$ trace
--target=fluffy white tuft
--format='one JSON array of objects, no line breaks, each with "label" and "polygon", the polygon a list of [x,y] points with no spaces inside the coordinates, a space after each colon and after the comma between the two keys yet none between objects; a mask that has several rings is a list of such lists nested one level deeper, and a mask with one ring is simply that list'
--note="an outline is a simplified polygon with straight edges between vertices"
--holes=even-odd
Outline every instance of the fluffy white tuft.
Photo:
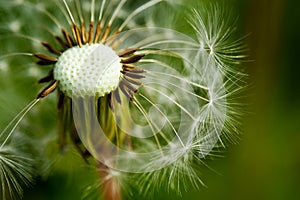
[{"label": "fluffy white tuft", "polygon": [[19,151],[15,148],[11,146],[5,146],[0,149],[0,188],[0,194],[1,199],[21,199],[23,192],[23,186],[30,186],[32,182],[33,176],[33,165],[32,167],[33,160],[23,153]]}]

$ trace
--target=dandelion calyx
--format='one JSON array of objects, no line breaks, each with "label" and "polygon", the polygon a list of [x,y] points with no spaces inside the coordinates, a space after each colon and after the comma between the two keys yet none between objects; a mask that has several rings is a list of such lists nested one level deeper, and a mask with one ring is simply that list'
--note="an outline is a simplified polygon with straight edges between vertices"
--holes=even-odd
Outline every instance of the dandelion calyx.
[{"label": "dandelion calyx", "polygon": [[54,79],[59,81],[60,89],[66,96],[73,97],[83,97],[92,96],[101,97],[110,92],[116,89],[119,83],[119,79],[121,72],[122,67],[119,56],[109,47],[105,45],[101,44],[91,44],[93,45],[86,44],[81,47],[77,46],[71,48],[66,51],[59,57],[58,61],[55,65],[54,70]]}]

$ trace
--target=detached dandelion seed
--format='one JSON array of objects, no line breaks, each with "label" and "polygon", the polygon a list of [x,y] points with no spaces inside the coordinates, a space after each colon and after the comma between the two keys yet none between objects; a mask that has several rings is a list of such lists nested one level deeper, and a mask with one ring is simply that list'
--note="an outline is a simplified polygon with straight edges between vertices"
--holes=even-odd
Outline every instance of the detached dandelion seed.
[{"label": "detached dandelion seed", "polygon": [[30,156],[25,154],[16,148],[13,143],[9,146],[1,147],[0,152],[0,195],[1,199],[21,199],[23,191],[23,187],[30,186],[33,180],[33,164],[34,160]]},{"label": "detached dandelion seed", "polygon": [[[189,35],[170,29],[146,26],[149,15],[146,10],[160,9],[160,5],[176,4],[172,1],[151,0],[134,7],[134,1],[121,0],[117,1],[93,0],[88,2],[77,0],[56,0],[55,4],[57,9],[47,10],[47,6],[55,3],[44,2],[45,5],[36,6],[25,0],[23,6],[36,12],[49,21],[44,30],[53,38],[46,41],[21,33],[24,25],[15,20],[7,28],[8,32],[15,32],[14,36],[34,43],[39,42],[41,49],[35,52],[15,52],[1,55],[0,59],[27,57],[34,58],[40,67],[49,69],[49,73],[39,80],[40,84],[49,84],[39,92],[34,100],[19,113],[0,134],[0,178],[7,181],[2,183],[2,194],[12,198],[14,192],[23,193],[16,178],[11,183],[8,178],[14,171],[25,186],[30,180],[28,165],[20,166],[15,161],[26,162],[24,157],[20,157],[17,152],[13,159],[1,155],[12,145],[11,139],[16,129],[27,114],[45,98],[55,91],[58,97],[57,114],[59,148],[63,152],[68,150],[67,145],[70,141],[84,160],[88,163],[96,163],[100,181],[97,186],[101,185],[104,199],[122,199],[122,193],[129,189],[128,184],[136,185],[142,195],[145,191],[150,193],[153,188],[167,186],[168,190],[182,191],[188,189],[188,184],[197,187],[204,184],[198,175],[196,163],[205,165],[203,160],[214,155],[215,149],[226,146],[226,142],[235,142],[238,128],[235,104],[231,103],[234,95],[243,89],[243,75],[235,66],[241,63],[244,57],[244,47],[241,39],[235,40],[233,36],[234,28],[220,6],[211,6],[204,9],[193,8],[187,22],[194,31],[194,35]],[[11,1],[7,9],[20,6],[18,1]],[[137,173],[139,177],[132,176],[128,181],[128,175]],[[139,27],[132,28],[128,25],[133,23]],[[178,4],[183,9],[187,8]],[[58,27],[60,32],[55,32]],[[151,24],[155,22],[151,18]]]}]

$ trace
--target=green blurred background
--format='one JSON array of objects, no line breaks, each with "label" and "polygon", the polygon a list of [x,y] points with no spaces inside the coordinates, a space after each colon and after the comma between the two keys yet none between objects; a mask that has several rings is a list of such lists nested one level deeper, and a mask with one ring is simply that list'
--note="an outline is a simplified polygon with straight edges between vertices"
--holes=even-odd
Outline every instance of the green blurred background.
[{"label": "green blurred background", "polygon": [[[243,122],[241,141],[239,145],[232,145],[228,148],[224,158],[208,161],[208,165],[219,173],[204,168],[202,170],[202,178],[207,186],[190,192],[183,192],[181,197],[163,192],[157,192],[154,199],[193,199],[197,200],[208,199],[213,200],[222,199],[246,199],[267,200],[300,199],[300,86],[299,82],[300,68],[298,57],[300,58],[300,1],[294,0],[226,0],[225,4],[234,8],[239,17],[239,30],[241,35],[249,34],[246,41],[250,49],[249,55],[251,60],[245,67],[249,74],[249,82],[250,86],[247,92],[249,108],[245,108],[247,113]],[[37,181],[36,186],[26,191],[24,199],[50,200],[59,199],[72,200],[80,199],[80,190],[88,184],[88,179],[94,174],[88,174],[83,162],[71,153],[70,158],[61,161],[61,166],[48,175],[48,179]],[[16,99],[12,102],[5,97],[22,86],[15,86],[11,89],[2,84],[0,95],[2,104],[1,109],[1,121],[8,121],[24,104],[24,99]],[[43,112],[50,112],[52,107],[45,105],[40,105]],[[55,113],[39,120],[55,120]],[[42,131],[37,124],[32,129]],[[68,168],[69,175],[62,167]],[[194,0],[186,0],[188,4]],[[28,84],[33,84],[33,78]],[[74,166],[84,166],[78,169]],[[66,166],[71,158],[70,164]],[[29,102],[27,97],[25,102]]]}]

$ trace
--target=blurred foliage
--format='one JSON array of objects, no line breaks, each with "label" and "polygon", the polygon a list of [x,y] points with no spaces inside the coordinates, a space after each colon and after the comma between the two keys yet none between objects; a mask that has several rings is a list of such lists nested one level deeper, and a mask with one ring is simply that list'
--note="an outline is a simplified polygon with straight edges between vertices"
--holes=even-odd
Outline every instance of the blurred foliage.
[{"label": "blurred foliage", "polygon": [[[249,80],[248,101],[251,105],[244,121],[244,132],[241,136],[241,141],[239,145],[229,147],[224,158],[214,160],[207,163],[214,171],[206,168],[202,169],[202,177],[207,187],[202,187],[197,191],[183,192],[181,197],[162,191],[154,195],[155,199],[256,199],[273,200],[290,199],[300,199],[299,187],[300,183],[300,156],[299,152],[300,132],[300,91],[299,76],[300,72],[299,63],[297,59],[300,54],[299,46],[300,24],[300,2],[295,0],[226,0],[226,5],[233,8],[239,17],[239,25],[240,35],[250,34],[245,42],[249,44],[251,61],[246,66],[249,73]],[[9,63],[5,63],[0,60],[0,83],[1,87],[0,96],[0,126],[2,130],[6,123],[35,96],[40,87],[35,83],[36,79],[41,74],[45,74],[47,70],[40,70],[32,63],[33,59],[21,57],[17,59],[9,58]],[[84,162],[72,151],[66,155],[46,177],[41,177],[32,188],[27,190],[24,199],[52,200],[57,199],[80,199],[83,187],[88,186],[89,181],[95,175],[88,171]],[[28,116],[20,129],[36,136],[48,134],[53,144],[51,148],[56,148],[55,137],[55,98],[53,97],[38,105]],[[21,39],[16,46],[7,46],[5,41],[11,38],[1,38],[0,57],[4,52],[31,51],[36,47],[31,43],[26,42]],[[5,23],[19,17],[23,17],[30,13],[21,13],[17,11],[9,14],[3,11],[0,15],[1,21],[0,31],[4,32]],[[5,68],[6,64],[16,66],[12,69]],[[30,24],[35,22],[28,21],[29,25],[25,29],[30,31]],[[185,0],[186,4],[198,1]],[[175,26],[182,28],[180,23]],[[42,145],[36,149],[43,149]]]}]

